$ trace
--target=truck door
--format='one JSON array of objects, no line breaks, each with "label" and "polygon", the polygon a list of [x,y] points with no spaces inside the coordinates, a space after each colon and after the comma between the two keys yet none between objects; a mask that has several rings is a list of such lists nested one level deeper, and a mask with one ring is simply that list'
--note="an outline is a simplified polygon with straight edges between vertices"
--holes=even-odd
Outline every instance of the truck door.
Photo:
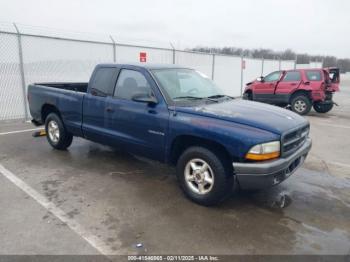
[{"label": "truck door", "polygon": [[282,78],[278,83],[276,87],[275,96],[275,102],[278,103],[288,103],[291,95],[300,85],[302,79],[300,71],[287,71]]},{"label": "truck door", "polygon": [[83,119],[82,128],[84,136],[89,139],[97,142],[104,143],[108,143],[108,118],[109,114],[107,104],[107,97],[113,95],[114,87],[118,71],[116,67],[97,67],[95,71],[89,84],[89,89],[87,94],[85,95],[83,105]]},{"label": "truck door", "polygon": [[312,90],[311,96],[313,101],[323,101],[326,97],[325,91],[327,85],[326,80],[327,80],[323,70],[321,69],[307,69],[309,70],[305,70],[305,72],[306,82],[302,83],[310,90]]},{"label": "truck door", "polygon": [[[115,143],[124,145],[127,150],[158,160],[164,160],[165,141],[167,133],[169,114],[167,107],[158,90],[147,71],[142,72],[132,69],[125,68],[120,71],[115,88],[113,97],[108,99],[108,106],[111,110],[108,117],[111,136]],[[135,95],[152,98],[158,102],[135,101]]]},{"label": "truck door", "polygon": [[274,94],[276,86],[281,77],[282,73],[282,71],[277,71],[269,74],[265,77],[258,83],[254,86],[253,95],[253,100],[269,103],[273,103],[274,99]]}]

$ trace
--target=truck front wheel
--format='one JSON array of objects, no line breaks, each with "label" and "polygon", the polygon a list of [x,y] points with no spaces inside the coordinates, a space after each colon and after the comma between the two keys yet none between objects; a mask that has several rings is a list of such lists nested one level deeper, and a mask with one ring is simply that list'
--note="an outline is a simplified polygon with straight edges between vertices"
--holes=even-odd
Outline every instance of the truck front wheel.
[{"label": "truck front wheel", "polygon": [[67,132],[60,117],[55,113],[50,113],[46,118],[45,123],[45,127],[47,139],[50,145],[54,148],[60,150],[64,150],[66,149],[71,145],[73,137],[70,133]]},{"label": "truck front wheel", "polygon": [[323,103],[315,103],[313,106],[314,110],[319,113],[326,113],[330,111],[333,107],[333,103],[321,104]]},{"label": "truck front wheel", "polygon": [[247,92],[243,94],[243,99],[246,100],[253,100],[252,93],[251,92]]},{"label": "truck front wheel", "polygon": [[221,202],[231,194],[234,181],[233,172],[228,163],[224,162],[224,158],[205,148],[195,146],[187,149],[180,157],[177,163],[177,177],[181,187],[187,197],[191,200],[199,204],[207,206],[215,205]]},{"label": "truck front wheel", "polygon": [[309,113],[311,109],[312,105],[309,99],[306,95],[301,94],[292,98],[291,103],[291,110],[301,115],[305,115]]}]

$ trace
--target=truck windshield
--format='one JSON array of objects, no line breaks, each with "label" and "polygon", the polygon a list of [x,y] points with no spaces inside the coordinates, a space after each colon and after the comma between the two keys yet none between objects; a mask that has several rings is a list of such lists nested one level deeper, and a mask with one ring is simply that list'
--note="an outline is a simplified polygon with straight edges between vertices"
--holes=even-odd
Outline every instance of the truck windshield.
[{"label": "truck windshield", "polygon": [[217,101],[218,98],[226,97],[222,91],[206,76],[204,74],[192,69],[177,69],[179,68],[170,69],[156,69],[152,70],[154,75],[161,87],[166,93],[166,94],[172,101],[183,100],[202,100]]}]

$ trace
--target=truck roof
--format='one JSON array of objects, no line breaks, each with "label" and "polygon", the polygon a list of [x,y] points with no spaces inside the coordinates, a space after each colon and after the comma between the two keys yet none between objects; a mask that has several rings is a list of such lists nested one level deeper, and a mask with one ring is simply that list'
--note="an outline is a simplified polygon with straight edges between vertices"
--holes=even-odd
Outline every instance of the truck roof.
[{"label": "truck roof", "polygon": [[125,66],[129,67],[135,67],[149,69],[149,70],[154,69],[167,69],[176,68],[180,68],[193,69],[188,67],[174,64],[158,64],[146,63],[148,64],[140,63],[105,63],[103,64],[98,64],[97,66],[101,67],[106,66],[114,66],[121,67]]},{"label": "truck roof", "polygon": [[296,69],[292,69],[284,70],[281,71],[287,71],[285,72],[292,71],[309,71],[309,70],[313,71],[324,70],[323,68],[300,68]]},{"label": "truck roof", "polygon": [[339,68],[335,67],[326,67],[322,68],[303,68],[295,69],[281,70],[284,71],[309,71],[309,70],[314,71],[321,70],[319,71],[323,70],[321,71],[326,70],[326,71],[335,70],[339,70]]}]

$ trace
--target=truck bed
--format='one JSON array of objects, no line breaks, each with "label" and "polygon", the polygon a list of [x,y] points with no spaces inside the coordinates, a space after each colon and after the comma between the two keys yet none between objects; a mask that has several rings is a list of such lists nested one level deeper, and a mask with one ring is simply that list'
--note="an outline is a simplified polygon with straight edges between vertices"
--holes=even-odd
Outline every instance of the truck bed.
[{"label": "truck bed", "polygon": [[44,122],[43,115],[45,115],[45,110],[51,106],[55,107],[60,113],[61,118],[65,123],[67,130],[74,135],[81,135],[82,113],[82,109],[84,97],[87,93],[87,89],[88,83],[62,83],[56,82],[54,83],[40,83],[30,84],[28,87],[28,98],[30,102],[30,112],[34,121],[38,124],[43,124]]},{"label": "truck bed", "polygon": [[67,90],[80,92],[85,93],[87,93],[87,89],[88,85],[87,81],[86,83],[80,82],[82,83],[64,82],[47,82],[45,83],[35,83],[34,85],[50,87]]}]

